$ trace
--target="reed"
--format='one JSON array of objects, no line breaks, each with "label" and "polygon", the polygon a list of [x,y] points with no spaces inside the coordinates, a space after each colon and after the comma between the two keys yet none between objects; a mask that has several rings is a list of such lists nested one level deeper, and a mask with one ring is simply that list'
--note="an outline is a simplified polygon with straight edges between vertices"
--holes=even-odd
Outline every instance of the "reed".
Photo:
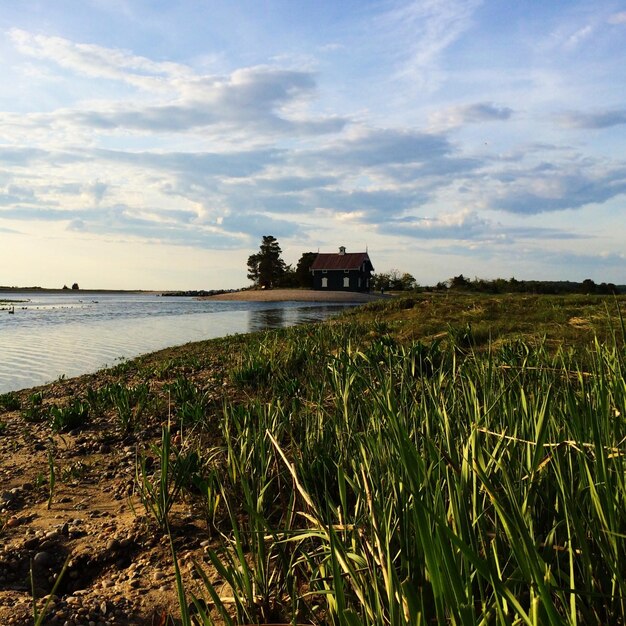
[{"label": "reed", "polygon": [[[445,342],[396,344],[381,326],[372,329],[373,341],[360,344],[351,324],[323,329],[297,329],[244,349],[233,380],[264,395],[266,402],[224,407],[222,472],[215,472],[208,507],[215,514],[216,491],[228,514],[217,545],[208,555],[220,578],[219,586],[203,575],[206,605],[238,622],[310,620],[321,624],[525,623],[530,624],[618,623],[626,619],[626,576],[621,565],[626,557],[626,387],[622,346],[596,341],[575,352],[517,340],[476,351],[470,327],[447,335]],[[300,394],[299,403],[285,402],[287,377]],[[205,611],[204,623],[211,623],[210,611]]]}]

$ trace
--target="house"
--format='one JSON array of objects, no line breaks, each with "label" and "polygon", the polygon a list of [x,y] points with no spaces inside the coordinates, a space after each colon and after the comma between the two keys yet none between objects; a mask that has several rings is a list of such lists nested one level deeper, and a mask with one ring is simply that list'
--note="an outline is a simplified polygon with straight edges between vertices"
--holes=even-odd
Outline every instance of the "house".
[{"label": "house", "polygon": [[344,291],[356,291],[367,292],[370,288],[371,275],[374,270],[367,252],[347,253],[345,247],[339,247],[339,253],[318,253],[310,268],[313,279],[313,289],[319,290]]}]

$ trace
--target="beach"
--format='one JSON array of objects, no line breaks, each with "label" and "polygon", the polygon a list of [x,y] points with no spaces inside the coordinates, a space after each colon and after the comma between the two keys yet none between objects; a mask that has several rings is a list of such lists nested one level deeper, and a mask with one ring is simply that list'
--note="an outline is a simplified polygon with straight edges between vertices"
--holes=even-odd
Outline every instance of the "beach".
[{"label": "beach", "polygon": [[342,291],[327,291],[296,289],[271,289],[267,290],[245,290],[211,296],[203,296],[198,298],[204,300],[241,301],[274,302],[288,301],[341,303],[352,302],[365,303],[383,298],[391,297],[379,294]]}]

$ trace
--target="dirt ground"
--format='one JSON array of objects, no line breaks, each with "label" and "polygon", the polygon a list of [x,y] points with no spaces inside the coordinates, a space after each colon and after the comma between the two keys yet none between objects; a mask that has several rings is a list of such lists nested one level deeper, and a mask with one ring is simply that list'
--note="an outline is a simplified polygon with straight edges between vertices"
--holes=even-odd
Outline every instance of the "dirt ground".
[{"label": "dirt ground", "polygon": [[[137,460],[161,440],[161,426],[167,423],[167,406],[159,413],[147,417],[140,431],[124,434],[111,411],[92,415],[84,427],[65,433],[53,434],[48,423],[27,421],[22,410],[0,410],[0,625],[26,626],[33,624],[32,590],[42,607],[67,559],[67,568],[53,598],[45,625],[74,626],[164,626],[169,616],[179,615],[172,555],[169,539],[146,513],[137,493]],[[197,590],[198,576],[192,561],[200,563],[209,576],[213,575],[206,553],[211,544],[206,522],[183,498],[173,509],[171,531],[187,591]],[[111,375],[104,371],[96,374],[60,381],[44,387],[17,392],[23,407],[34,392],[44,391],[44,404],[64,405],[76,397],[83,397],[88,386],[96,388],[111,381]],[[198,384],[212,385],[215,368],[198,373]],[[221,385],[215,399],[215,420],[221,412],[222,390]],[[155,363],[172,357],[165,351],[153,358]],[[51,493],[51,462],[54,469],[54,481]]]}]

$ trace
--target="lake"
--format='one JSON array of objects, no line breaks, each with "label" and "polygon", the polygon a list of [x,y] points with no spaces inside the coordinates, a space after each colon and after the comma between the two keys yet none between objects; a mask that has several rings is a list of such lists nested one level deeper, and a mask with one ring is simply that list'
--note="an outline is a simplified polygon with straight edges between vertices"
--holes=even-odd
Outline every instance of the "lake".
[{"label": "lake", "polygon": [[[45,384],[64,375],[70,377],[92,372],[142,354],[185,343],[234,334],[287,326],[326,319],[350,305],[307,302],[250,302],[197,300],[187,297],[163,297],[159,295],[75,292],[65,293],[29,292],[0,292],[0,393]],[[9,306],[14,306],[14,314],[8,314]]]}]

